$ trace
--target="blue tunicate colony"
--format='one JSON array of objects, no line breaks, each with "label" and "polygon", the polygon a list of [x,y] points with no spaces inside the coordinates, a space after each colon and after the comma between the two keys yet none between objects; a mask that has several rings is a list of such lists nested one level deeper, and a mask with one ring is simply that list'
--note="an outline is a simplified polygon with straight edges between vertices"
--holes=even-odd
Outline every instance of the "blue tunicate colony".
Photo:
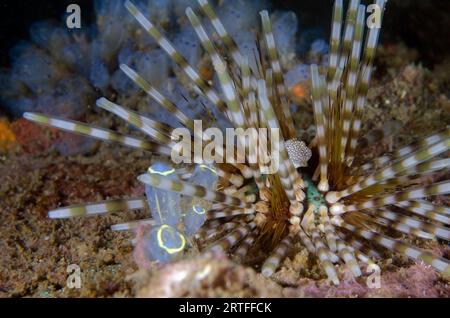
[{"label": "blue tunicate colony", "polygon": [[[181,255],[187,245],[188,239],[197,232],[206,220],[205,212],[210,208],[211,203],[201,199],[193,197],[184,196],[178,193],[160,189],[152,186],[146,185],[145,192],[152,217],[156,224],[145,236],[145,251],[149,259],[164,262],[171,260],[180,255]],[[206,188],[215,188],[218,178],[217,174],[213,167],[202,164],[195,165],[190,173],[180,173],[168,163],[160,161],[153,163],[148,170],[149,174],[163,175],[171,180],[180,181],[183,177],[189,183],[202,186]]]}]

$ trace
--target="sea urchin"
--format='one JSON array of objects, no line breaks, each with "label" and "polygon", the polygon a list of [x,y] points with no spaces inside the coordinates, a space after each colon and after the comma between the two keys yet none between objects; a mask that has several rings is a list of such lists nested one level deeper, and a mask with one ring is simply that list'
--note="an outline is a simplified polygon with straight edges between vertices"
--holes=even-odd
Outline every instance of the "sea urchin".
[{"label": "sea urchin", "polygon": [[[169,41],[129,0],[124,6],[186,75],[197,94],[204,96],[224,115],[234,128],[267,128],[280,130],[280,143],[270,145],[272,153],[278,154],[280,159],[277,173],[261,174],[262,163],[247,153],[245,163],[202,163],[177,165],[163,159],[170,157],[177,145],[171,134],[173,128],[102,98],[97,101],[98,106],[113,113],[140,129],[150,137],[149,141],[80,123],[28,112],[23,116],[29,120],[100,139],[147,150],[161,157],[138,179],[146,185],[146,197],[98,202],[61,208],[49,212],[50,218],[62,218],[115,212],[128,209],[143,209],[147,201],[151,211],[150,219],[117,225],[112,229],[128,229],[143,225],[151,227],[140,247],[149,258],[167,262],[180,254],[191,244],[213,251],[224,251],[243,258],[254,253],[265,254],[261,273],[271,277],[295,241],[299,239],[312,256],[317,257],[325,273],[335,285],[340,282],[334,264],[343,262],[356,277],[361,275],[359,262],[371,263],[371,257],[378,257],[377,245],[430,265],[446,275],[450,275],[449,261],[393,236],[393,231],[426,239],[450,240],[448,207],[434,205],[423,198],[450,193],[450,180],[433,183],[418,183],[422,176],[448,169],[450,159],[437,157],[448,152],[450,145],[450,132],[449,128],[367,163],[361,162],[360,155],[364,150],[358,144],[367,93],[369,87],[380,29],[376,27],[365,30],[366,7],[357,0],[351,0],[345,18],[342,0],[335,1],[332,25],[329,62],[326,67],[311,65],[312,96],[317,135],[308,147],[297,138],[294,121],[289,107],[290,103],[268,12],[260,11],[262,26],[261,41],[253,55],[247,56],[241,52],[207,0],[198,0],[199,7],[213,27],[205,29],[201,18],[189,7],[186,14],[213,66],[222,92],[217,92],[213,82],[206,82]],[[194,120],[185,115],[180,109],[127,65],[121,64],[120,69],[152,98],[173,115],[181,126],[194,131]],[[250,136],[250,144],[241,139],[235,150],[251,150],[261,142]],[[385,0],[376,0],[375,4],[383,13]],[[214,150],[223,157],[224,146]],[[309,160],[312,154],[318,154],[318,160]],[[201,136],[206,143],[211,140],[206,136]],[[206,30],[214,30],[211,37]]]}]

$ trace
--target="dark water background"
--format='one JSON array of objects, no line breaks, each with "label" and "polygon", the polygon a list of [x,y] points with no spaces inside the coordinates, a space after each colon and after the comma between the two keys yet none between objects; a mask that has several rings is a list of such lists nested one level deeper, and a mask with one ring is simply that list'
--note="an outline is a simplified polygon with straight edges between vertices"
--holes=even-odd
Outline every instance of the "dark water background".
[{"label": "dark water background", "polygon": [[[430,66],[439,62],[447,56],[450,48],[450,0],[389,0],[382,31],[382,43],[395,42],[401,40],[406,43],[409,47],[417,49],[420,55],[420,61],[425,65]],[[83,22],[90,24],[94,18],[92,7],[92,0],[62,0],[44,1],[22,0],[2,0],[0,4],[0,67],[7,67],[9,63],[9,49],[20,40],[29,38],[29,30],[30,24],[36,21],[46,19],[54,19],[62,21],[62,17],[67,6],[72,3],[78,3],[81,8]],[[300,29],[315,27],[323,30],[324,36],[328,38],[333,0],[272,0],[272,9],[283,9],[295,11],[299,17]],[[361,1],[366,5],[373,1]]]}]

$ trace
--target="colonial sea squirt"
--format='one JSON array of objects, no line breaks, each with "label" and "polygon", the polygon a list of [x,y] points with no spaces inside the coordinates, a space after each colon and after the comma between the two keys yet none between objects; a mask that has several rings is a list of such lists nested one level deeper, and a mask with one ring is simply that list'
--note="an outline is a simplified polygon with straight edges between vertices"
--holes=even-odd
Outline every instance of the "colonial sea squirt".
[{"label": "colonial sea squirt", "polygon": [[[426,200],[430,196],[450,193],[450,181],[430,182],[421,177],[448,170],[449,163],[450,131],[448,127],[430,136],[365,163],[360,159],[362,150],[358,142],[380,29],[375,27],[366,30],[366,7],[356,0],[351,0],[344,16],[343,0],[336,0],[334,5],[328,66],[311,65],[312,100],[316,126],[316,136],[308,147],[297,138],[294,121],[289,107],[290,103],[268,11],[260,12],[262,28],[261,40],[254,54],[243,54],[207,0],[199,0],[199,9],[206,18],[206,24],[190,6],[185,12],[215,70],[219,85],[214,86],[202,79],[198,72],[157,28],[129,0],[125,4],[126,9],[182,70],[197,93],[207,98],[227,124],[235,128],[271,128],[280,130],[280,142],[275,146],[280,158],[279,168],[275,174],[261,174],[262,163],[249,160],[240,164],[190,164],[176,165],[167,160],[176,144],[170,137],[173,127],[153,120],[104,98],[97,100],[97,106],[113,113],[146,133],[150,140],[127,136],[102,128],[34,113],[25,113],[24,117],[33,121],[96,138],[147,150],[161,157],[139,179],[145,186],[146,196],[123,200],[112,200],[62,208],[48,212],[53,219],[116,212],[127,209],[143,209],[148,202],[152,217],[137,222],[114,225],[112,229],[128,229],[143,225],[152,227],[140,247],[150,259],[166,262],[181,255],[191,243],[205,250],[222,251],[243,259],[252,254],[261,253],[265,255],[261,272],[270,277],[280,265],[295,241],[299,240],[308,250],[310,257],[316,257],[331,282],[340,284],[335,264],[346,265],[355,277],[361,275],[360,264],[381,256],[381,247],[432,266],[446,276],[450,275],[449,261],[394,235],[400,233],[427,240],[450,240],[449,222],[450,208],[437,206]],[[144,91],[177,119],[181,126],[194,131],[194,118],[190,118],[175,104],[140,76],[137,71],[122,63],[119,68]],[[241,143],[237,147],[253,148],[258,142],[253,140],[249,144]],[[385,1],[377,0],[375,4],[384,12]],[[318,160],[310,160],[312,152],[317,154]]]}]

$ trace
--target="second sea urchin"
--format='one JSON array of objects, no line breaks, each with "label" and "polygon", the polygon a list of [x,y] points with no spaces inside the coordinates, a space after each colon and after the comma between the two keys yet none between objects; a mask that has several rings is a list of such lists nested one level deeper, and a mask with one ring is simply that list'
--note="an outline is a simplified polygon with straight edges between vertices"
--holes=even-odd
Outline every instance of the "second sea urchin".
[{"label": "second sea urchin", "polygon": [[[23,115],[29,120],[97,138],[147,150],[161,157],[138,179],[146,185],[146,196],[123,200],[113,200],[61,208],[48,212],[51,218],[62,218],[115,212],[127,209],[143,209],[148,201],[152,217],[138,222],[115,225],[112,229],[127,229],[148,225],[150,229],[138,246],[148,258],[166,262],[181,254],[189,244],[216,251],[224,251],[243,258],[254,253],[265,254],[261,273],[270,277],[278,267],[295,240],[300,240],[312,256],[317,257],[329,279],[336,285],[339,280],[334,264],[343,262],[356,277],[362,274],[358,262],[371,263],[371,258],[381,256],[374,246],[379,246],[432,266],[446,275],[450,275],[449,261],[396,237],[392,234],[397,232],[429,240],[438,239],[449,241],[449,207],[432,205],[426,197],[450,193],[450,182],[426,183],[423,177],[448,168],[450,159],[437,157],[448,152],[450,145],[450,129],[446,129],[367,163],[360,160],[363,149],[358,142],[380,29],[375,27],[365,32],[366,7],[357,0],[351,0],[344,20],[343,0],[335,0],[332,25],[329,64],[325,67],[311,66],[312,95],[317,135],[308,147],[297,138],[288,95],[269,16],[266,10],[260,13],[262,24],[261,41],[253,55],[246,55],[241,52],[207,0],[199,0],[199,6],[214,30],[212,36],[208,35],[198,15],[189,7],[186,14],[214,68],[223,94],[217,92],[213,82],[206,82],[151,22],[128,0],[125,5],[128,10],[190,80],[195,92],[209,99],[234,128],[264,128],[279,129],[281,137],[278,144],[270,144],[272,153],[279,154],[280,161],[276,174],[261,174],[262,162],[251,160],[251,150],[262,140],[250,139],[251,143],[239,142],[233,152],[245,148],[247,154],[245,163],[204,163],[177,165],[166,160],[178,146],[172,138],[173,127],[152,120],[103,98],[97,101],[98,106],[115,114],[146,133],[151,141],[123,135],[105,129],[34,113]],[[173,115],[181,126],[195,132],[194,121],[126,64],[121,64],[120,69],[152,98]],[[378,0],[374,3],[383,13],[385,0]],[[214,148],[216,153],[223,156],[225,147]],[[205,142],[211,141],[205,136],[201,136]]]}]

